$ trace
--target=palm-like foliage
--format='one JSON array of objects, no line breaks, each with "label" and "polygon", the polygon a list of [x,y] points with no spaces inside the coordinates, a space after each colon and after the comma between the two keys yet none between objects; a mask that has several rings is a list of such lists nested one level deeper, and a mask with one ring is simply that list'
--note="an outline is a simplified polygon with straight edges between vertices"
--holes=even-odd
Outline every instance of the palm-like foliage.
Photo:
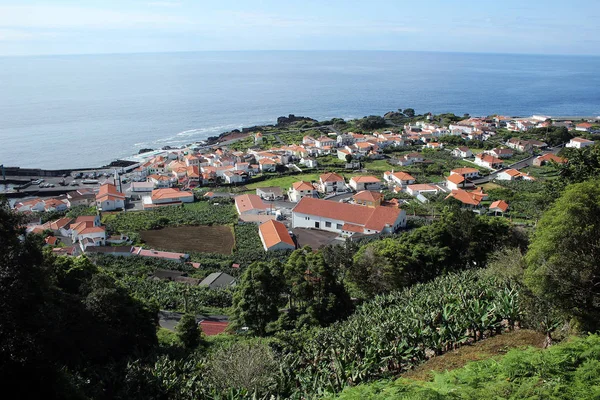
[{"label": "palm-like foliage", "polygon": [[358,309],[350,319],[321,330],[298,352],[287,354],[291,380],[298,393],[319,395],[328,392],[338,392],[345,386],[380,378],[394,376],[429,358],[469,341],[475,341],[497,332],[503,321],[511,326],[518,320],[520,313],[517,291],[506,282],[501,282],[481,276],[478,272],[468,271],[458,274],[451,274],[437,279],[429,283],[415,285],[403,291],[376,297]]}]

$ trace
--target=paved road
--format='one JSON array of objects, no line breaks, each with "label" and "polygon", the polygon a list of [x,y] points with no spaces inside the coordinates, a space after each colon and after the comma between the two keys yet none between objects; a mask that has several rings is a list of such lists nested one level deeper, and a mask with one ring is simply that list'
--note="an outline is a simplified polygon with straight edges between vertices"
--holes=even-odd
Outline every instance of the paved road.
[{"label": "paved road", "polygon": [[[159,324],[160,326],[169,330],[174,331],[175,327],[183,315],[182,313],[160,310],[158,314],[159,318]],[[227,322],[230,318],[226,315],[196,315],[196,321],[199,322],[202,320],[206,320],[223,322]]]},{"label": "paved road", "polygon": [[[515,169],[520,169],[532,165],[533,161],[537,156],[533,154],[532,156],[510,165],[508,167],[500,169],[491,173],[488,175],[479,179],[471,181],[476,185],[486,183],[490,181],[495,179],[498,174],[503,171],[510,168]],[[551,153],[556,154],[565,146],[562,144],[543,152],[543,154]]]}]

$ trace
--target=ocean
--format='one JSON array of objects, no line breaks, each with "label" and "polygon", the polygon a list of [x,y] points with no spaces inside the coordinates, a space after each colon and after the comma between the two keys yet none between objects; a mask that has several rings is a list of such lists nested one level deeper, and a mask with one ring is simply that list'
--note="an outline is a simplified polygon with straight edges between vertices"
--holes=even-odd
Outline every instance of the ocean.
[{"label": "ocean", "polygon": [[276,117],[292,113],[322,120],[334,117],[353,118],[410,107],[421,113],[453,112],[457,114],[485,115],[497,113],[507,115],[600,115],[600,57],[367,51],[361,52],[307,51],[266,52],[212,52],[16,57],[0,57],[0,164],[25,167],[56,168],[96,167],[136,153],[141,149],[183,145],[233,129],[260,124],[275,123]]}]

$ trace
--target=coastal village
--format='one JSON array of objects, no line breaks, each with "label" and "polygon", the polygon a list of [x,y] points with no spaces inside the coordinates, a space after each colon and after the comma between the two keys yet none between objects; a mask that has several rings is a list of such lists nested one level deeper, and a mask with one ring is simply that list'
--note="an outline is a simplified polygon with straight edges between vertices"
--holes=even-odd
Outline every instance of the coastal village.
[{"label": "coastal village", "polygon": [[[222,252],[229,255],[242,241],[235,233],[238,225],[258,238],[263,252],[289,251],[306,246],[316,249],[326,245],[393,235],[436,218],[445,206],[452,203],[477,213],[505,219],[517,224],[535,224],[535,217],[518,201],[519,196],[503,197],[506,193],[531,190],[526,187],[556,175],[556,166],[569,162],[564,149],[583,149],[594,144],[593,135],[598,132],[598,120],[572,122],[539,115],[528,118],[490,117],[468,117],[443,125],[435,115],[427,114],[420,120],[359,133],[332,128],[299,129],[291,135],[256,131],[229,142],[210,145],[194,144],[180,148],[148,151],[135,157],[135,163],[125,171],[106,176],[94,187],[75,187],[63,195],[47,198],[39,197],[19,200],[14,203],[15,210],[28,216],[27,232],[42,234],[46,244],[57,256],[102,255],[143,258],[179,263],[191,267],[191,273],[168,273],[159,268],[148,276],[152,279],[222,289],[236,285],[235,271],[246,266],[232,262],[230,267],[196,278],[192,271],[202,269],[202,259],[193,255],[208,251],[203,247],[215,238],[198,231],[201,244],[185,248],[186,237],[182,246],[172,246],[175,239],[166,234],[158,240],[145,240],[145,233],[119,228],[115,221],[135,215],[156,213],[165,208],[181,210],[219,210],[233,207],[236,214],[230,247]],[[199,219],[194,222],[209,231],[217,226]],[[543,135],[561,128],[565,138]],[[219,333],[227,326],[224,322],[214,333]],[[71,210],[86,210],[74,216]]]}]

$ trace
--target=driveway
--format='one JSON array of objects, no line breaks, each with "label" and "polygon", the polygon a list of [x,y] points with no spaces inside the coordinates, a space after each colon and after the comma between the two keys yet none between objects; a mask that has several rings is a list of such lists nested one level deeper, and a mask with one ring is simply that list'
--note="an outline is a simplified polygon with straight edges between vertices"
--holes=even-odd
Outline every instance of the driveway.
[{"label": "driveway", "polygon": [[340,244],[344,242],[336,239],[339,235],[336,233],[313,229],[299,228],[293,228],[292,231],[296,236],[298,243],[300,247],[309,246],[313,249],[318,249],[325,246],[329,244]]}]

